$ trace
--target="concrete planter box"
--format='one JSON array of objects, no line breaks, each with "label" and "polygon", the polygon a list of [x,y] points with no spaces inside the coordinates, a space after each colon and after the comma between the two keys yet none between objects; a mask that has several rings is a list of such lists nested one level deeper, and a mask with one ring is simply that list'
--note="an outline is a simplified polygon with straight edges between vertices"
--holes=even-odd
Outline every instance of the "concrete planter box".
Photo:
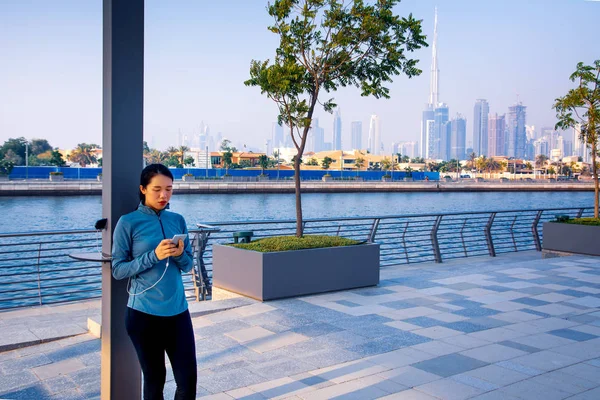
[{"label": "concrete planter box", "polygon": [[382,177],[382,181],[384,182],[388,182],[392,181],[392,178],[390,177],[384,177],[386,176]]},{"label": "concrete planter box", "polygon": [[327,182],[332,181],[333,179],[333,177],[331,176],[323,176],[322,179],[322,181]]},{"label": "concrete planter box", "polygon": [[97,181],[100,182],[102,182],[102,175],[98,175],[97,177]]},{"label": "concrete planter box", "polygon": [[195,176],[187,176],[183,175],[182,178],[183,181],[186,182],[194,182],[195,180]]},{"label": "concrete planter box", "polygon": [[269,181],[269,177],[268,175],[262,176],[258,175],[260,176],[257,176],[257,181],[260,182]]},{"label": "concrete planter box", "polygon": [[0,175],[0,181],[9,181],[9,176],[7,175]]},{"label": "concrete planter box", "polygon": [[600,226],[594,226],[571,224],[555,222],[548,222],[543,224],[543,242],[542,246],[544,251],[554,251],[589,255],[600,256]]},{"label": "concrete planter box", "polygon": [[64,175],[49,175],[49,180],[55,182],[60,182],[64,181]]},{"label": "concrete planter box", "polygon": [[227,181],[232,182],[233,180],[233,176],[223,176],[223,181]]},{"label": "concrete planter box", "polygon": [[263,253],[215,244],[213,248],[213,286],[244,295],[261,301],[377,285],[379,281],[379,244],[370,244],[280,252]]},{"label": "concrete planter box", "polygon": [[402,179],[406,182],[412,182],[413,180],[413,178],[411,177],[405,177]]}]

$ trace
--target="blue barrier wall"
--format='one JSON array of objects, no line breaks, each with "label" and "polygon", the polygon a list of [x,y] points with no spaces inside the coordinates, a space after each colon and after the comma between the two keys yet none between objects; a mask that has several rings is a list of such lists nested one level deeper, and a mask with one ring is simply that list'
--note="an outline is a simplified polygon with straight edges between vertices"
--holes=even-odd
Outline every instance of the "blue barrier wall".
[{"label": "blue barrier wall", "polygon": [[[47,179],[51,171],[63,172],[65,180],[90,179],[95,179],[102,170],[101,168],[80,168],[58,167],[30,167],[16,166],[10,175],[10,179],[18,180],[27,179]],[[385,171],[361,171],[357,172],[351,171],[327,170],[301,170],[301,176],[302,180],[320,180],[324,175],[328,173],[335,179],[350,179],[361,178],[365,180],[381,180],[383,176],[387,173],[391,174],[393,180],[401,180],[406,176],[406,172],[402,171],[387,172]],[[206,177],[214,179],[223,177],[226,173],[225,169],[178,168],[172,168],[171,171],[175,179],[181,179],[184,174],[191,173],[195,176],[201,179]],[[278,170],[270,169],[263,172],[271,179],[293,179],[294,170]],[[262,170],[253,170],[231,169],[227,173],[234,177],[241,177],[248,178],[258,176]],[[439,180],[439,173],[435,172],[412,172],[412,176],[415,181],[421,181],[427,179],[434,181]]]}]

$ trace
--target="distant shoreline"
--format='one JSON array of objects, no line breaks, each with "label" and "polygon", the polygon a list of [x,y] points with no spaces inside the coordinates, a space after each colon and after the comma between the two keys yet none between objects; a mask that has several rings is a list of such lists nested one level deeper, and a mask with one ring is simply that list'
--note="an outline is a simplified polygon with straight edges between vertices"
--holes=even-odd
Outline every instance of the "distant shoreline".
[{"label": "distant shoreline", "polygon": [[[546,183],[530,182],[468,182],[464,181],[456,182],[411,182],[395,181],[391,182],[369,181],[356,182],[348,181],[323,182],[319,181],[302,181],[302,193],[358,193],[381,192],[505,192],[526,191],[533,192],[556,191],[575,192],[594,191],[593,182],[550,182]],[[102,183],[95,181],[75,181],[53,182],[38,180],[40,181],[0,181],[0,196],[65,196],[100,195],[102,190]],[[250,182],[188,182],[176,181],[173,188],[177,193],[186,194],[290,193],[294,193],[294,181]]]}]

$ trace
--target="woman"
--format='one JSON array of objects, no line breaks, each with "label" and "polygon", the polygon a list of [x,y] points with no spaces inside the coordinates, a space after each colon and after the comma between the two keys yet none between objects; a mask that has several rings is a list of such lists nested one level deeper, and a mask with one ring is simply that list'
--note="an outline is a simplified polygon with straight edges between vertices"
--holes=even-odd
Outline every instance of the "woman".
[{"label": "woman", "polygon": [[[185,221],[181,215],[166,210],[172,194],[173,176],[166,166],[153,163],[142,170],[140,181],[140,203],[136,210],[120,218],[114,230],[112,272],[115,279],[130,279],[128,286],[129,297],[126,315],[126,330],[134,345],[144,376],[144,399],[163,399],[163,390],[166,377],[165,352],[169,357],[177,386],[175,399],[195,399],[197,375],[194,334],[183,286],[181,274],[190,271],[193,265],[192,253]],[[173,244],[171,240],[175,234],[186,234],[186,239]]]}]

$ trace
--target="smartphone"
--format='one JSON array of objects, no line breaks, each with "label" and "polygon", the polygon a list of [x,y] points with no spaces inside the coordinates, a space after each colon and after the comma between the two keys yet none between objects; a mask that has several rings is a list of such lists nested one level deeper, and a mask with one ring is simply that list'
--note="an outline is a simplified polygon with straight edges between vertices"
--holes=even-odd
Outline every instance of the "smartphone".
[{"label": "smartphone", "polygon": [[184,241],[187,237],[189,235],[185,234],[175,234],[171,240],[171,242],[177,245],[178,245],[179,241],[180,240]]}]

